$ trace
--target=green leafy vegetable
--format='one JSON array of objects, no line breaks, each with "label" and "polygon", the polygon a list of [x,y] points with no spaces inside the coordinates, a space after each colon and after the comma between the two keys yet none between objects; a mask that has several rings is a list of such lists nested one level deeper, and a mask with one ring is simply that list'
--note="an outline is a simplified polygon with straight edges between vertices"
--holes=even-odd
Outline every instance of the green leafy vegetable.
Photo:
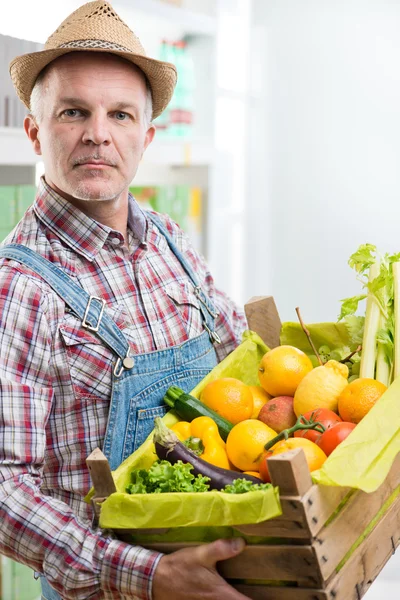
[{"label": "green leafy vegetable", "polygon": [[240,494],[245,493],[250,491],[265,490],[269,489],[272,485],[270,483],[266,483],[254,484],[251,481],[243,479],[235,479],[233,484],[225,486],[222,491],[222,492],[234,494]]},{"label": "green leafy vegetable", "polygon": [[[193,468],[189,463],[184,463],[180,460],[173,464],[166,460],[158,460],[152,465],[148,471],[141,469],[134,470],[131,474],[131,482],[126,488],[126,493],[133,494],[164,493],[173,492],[205,492],[210,490],[208,483],[209,478],[201,475],[194,476],[192,472]],[[238,479],[234,480],[233,484],[226,486],[220,491],[233,494],[241,494],[249,491],[264,490],[271,488],[271,484],[267,483],[254,484],[249,480],[241,479],[238,473]]]},{"label": "green leafy vegetable", "polygon": [[342,300],[341,312],[338,319],[339,321],[346,317],[355,313],[358,309],[359,302],[365,299],[368,295],[364,294],[348,298]]},{"label": "green leafy vegetable", "polygon": [[201,492],[208,491],[209,487],[207,483],[210,478],[199,475],[195,477],[192,472],[193,467],[190,464],[179,461],[173,465],[168,461],[163,460],[154,462],[148,471],[142,469],[133,471],[131,475],[131,483],[127,486],[126,491],[131,494],[144,493],[190,492]]},{"label": "green leafy vegetable", "polygon": [[[394,307],[396,282],[393,273],[393,264],[400,260],[400,253],[379,255],[376,246],[369,244],[364,244],[350,257],[348,264],[357,272],[357,277],[366,293],[342,300],[341,312],[339,316],[339,321],[344,319],[348,328],[352,343],[359,343],[362,335],[362,350],[360,370],[360,377],[366,377],[375,378],[388,386],[393,379],[395,331]],[[365,319],[362,325],[361,318],[355,315],[359,307],[359,303],[367,298]]]},{"label": "green leafy vegetable", "polygon": [[364,316],[349,315],[344,318],[344,320],[349,336],[351,345],[358,346],[362,344],[363,338],[365,318]]}]

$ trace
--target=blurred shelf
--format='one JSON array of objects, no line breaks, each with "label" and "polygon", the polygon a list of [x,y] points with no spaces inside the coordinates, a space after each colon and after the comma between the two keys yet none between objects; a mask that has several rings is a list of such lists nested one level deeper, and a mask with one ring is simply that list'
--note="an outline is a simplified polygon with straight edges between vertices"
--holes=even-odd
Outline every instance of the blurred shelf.
[{"label": "blurred shelf", "polygon": [[31,166],[41,161],[41,157],[36,155],[33,150],[31,144],[22,128],[4,127],[0,127],[0,165],[27,165]]},{"label": "blurred shelf", "polygon": [[187,167],[194,166],[206,166],[210,165],[215,161],[216,151],[214,147],[209,143],[195,140],[155,140],[147,149],[142,160],[143,164],[163,165]]},{"label": "blurred shelf", "polygon": [[171,28],[174,30],[178,28],[187,35],[205,35],[212,36],[216,34],[217,30],[217,20],[215,16],[191,10],[187,8],[170,4],[157,0],[117,0],[114,3],[116,10],[122,18],[137,14],[137,19],[135,23],[130,22],[129,25],[138,31],[145,27],[149,27],[153,30],[160,30],[163,36],[168,35]]}]

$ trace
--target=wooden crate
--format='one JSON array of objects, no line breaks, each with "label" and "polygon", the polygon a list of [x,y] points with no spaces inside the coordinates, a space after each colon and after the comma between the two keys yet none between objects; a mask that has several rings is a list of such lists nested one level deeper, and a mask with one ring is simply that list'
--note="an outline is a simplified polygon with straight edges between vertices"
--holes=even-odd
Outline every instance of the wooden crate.
[{"label": "wooden crate", "polygon": [[[385,481],[375,492],[368,494],[364,492],[341,487],[331,487],[312,484],[311,478],[303,450],[299,449],[269,458],[268,465],[273,485],[279,487],[282,516],[254,525],[239,525],[234,528],[247,537],[247,545],[241,555],[218,564],[221,575],[248,598],[255,600],[360,600],[364,595],[400,542],[400,454],[396,459]],[[245,306],[250,328],[258,333],[270,348],[279,344],[280,319],[272,297],[256,297]],[[101,502],[116,490],[107,460],[100,450],[95,450],[87,460],[95,490],[94,507],[98,514],[101,509]],[[144,543],[145,547],[167,553],[190,546],[194,543]],[[138,530],[115,530],[119,538],[128,540],[131,533],[138,535]],[[157,530],[145,530],[149,534]]]},{"label": "wooden crate", "polygon": [[[393,500],[400,488],[400,454],[383,485],[371,494],[340,487],[331,487],[312,484],[303,450],[299,449],[269,459],[268,464],[273,484],[279,487],[282,515],[260,524],[235,526],[237,530],[246,535],[248,544],[239,556],[220,563],[219,568],[221,575],[246,596],[254,600],[360,600],[400,542],[400,494]],[[93,502],[98,511],[102,500],[115,490],[107,461],[100,451],[95,451],[87,460],[96,492]],[[192,543],[160,543],[142,544],[146,547],[166,553],[194,545]],[[115,530],[121,539],[129,539],[129,534],[138,530]],[[358,546],[338,570],[345,557],[358,541]],[[252,543],[252,536],[257,536],[257,543]],[[259,544],[260,536],[266,539]],[[387,510],[380,514],[386,504]],[[364,540],[359,539],[367,533]]]}]

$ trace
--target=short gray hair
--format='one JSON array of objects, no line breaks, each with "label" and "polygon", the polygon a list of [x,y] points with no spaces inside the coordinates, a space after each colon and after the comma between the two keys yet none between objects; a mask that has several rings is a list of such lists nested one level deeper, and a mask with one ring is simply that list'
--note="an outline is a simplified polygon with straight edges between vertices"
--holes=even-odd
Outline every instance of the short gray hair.
[{"label": "short gray hair", "polygon": [[[42,101],[44,93],[44,84],[46,75],[52,62],[50,64],[42,70],[36,80],[30,96],[30,112],[38,124],[40,123],[43,118],[43,103]],[[147,78],[141,70],[136,65],[132,65],[142,73],[145,79],[146,87],[146,98],[144,114],[144,123],[147,128],[152,120],[153,105],[151,88]]]}]

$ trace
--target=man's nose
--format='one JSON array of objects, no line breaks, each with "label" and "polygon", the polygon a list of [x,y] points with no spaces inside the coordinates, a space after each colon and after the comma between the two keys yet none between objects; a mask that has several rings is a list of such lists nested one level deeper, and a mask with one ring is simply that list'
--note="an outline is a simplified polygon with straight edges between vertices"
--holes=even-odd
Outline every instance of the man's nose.
[{"label": "man's nose", "polygon": [[91,115],[85,122],[86,127],[84,133],[82,137],[82,141],[86,144],[92,143],[96,145],[100,145],[104,144],[107,145],[111,142],[111,138],[108,120],[106,115],[96,114],[98,115]]}]

